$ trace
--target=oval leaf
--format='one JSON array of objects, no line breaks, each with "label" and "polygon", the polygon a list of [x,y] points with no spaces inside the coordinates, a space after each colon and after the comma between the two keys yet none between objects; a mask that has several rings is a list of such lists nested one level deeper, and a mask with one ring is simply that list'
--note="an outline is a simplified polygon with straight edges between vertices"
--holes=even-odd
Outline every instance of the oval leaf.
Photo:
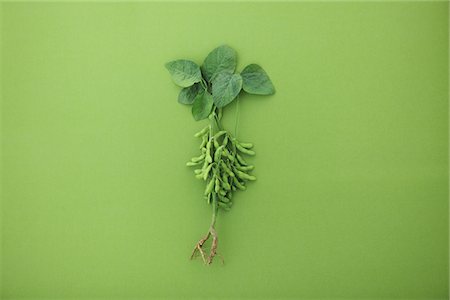
[{"label": "oval leaf", "polygon": [[166,63],[165,66],[170,73],[174,82],[178,85],[182,87],[189,87],[195,83],[200,82],[202,78],[200,69],[198,65],[190,60],[185,60],[181,59]]},{"label": "oval leaf", "polygon": [[266,73],[259,65],[255,64],[250,64],[244,68],[241,74],[243,81],[243,90],[248,93],[252,94],[263,95],[269,95],[274,93],[275,91],[274,87],[271,81]]},{"label": "oval leaf", "polygon": [[192,114],[195,120],[197,121],[208,118],[208,117],[211,112],[213,104],[213,100],[211,94],[210,94],[206,91],[199,93],[196,97],[193,104],[192,110]]},{"label": "oval leaf", "polygon": [[213,100],[216,106],[220,108],[225,106],[234,100],[239,93],[242,87],[242,82],[243,82],[242,78],[240,74],[223,73],[219,73],[216,77],[212,85],[212,90]]},{"label": "oval leaf", "polygon": [[193,85],[192,86],[183,88],[180,92],[178,98],[178,102],[182,104],[191,105],[194,101],[197,95],[203,90],[200,84],[198,83],[197,83]]},{"label": "oval leaf", "polygon": [[211,52],[208,55],[204,61],[202,68],[203,74],[206,80],[210,82],[213,80],[216,75],[222,72],[226,72],[233,73],[236,67],[236,52],[230,47],[226,45],[223,45],[216,48]]}]

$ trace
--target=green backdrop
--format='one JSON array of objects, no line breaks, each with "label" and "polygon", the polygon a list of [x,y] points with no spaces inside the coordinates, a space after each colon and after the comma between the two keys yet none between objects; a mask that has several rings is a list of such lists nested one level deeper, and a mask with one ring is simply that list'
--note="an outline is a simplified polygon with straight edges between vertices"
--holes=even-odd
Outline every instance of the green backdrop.
[{"label": "green backdrop", "polygon": [[[6,299],[25,297],[46,298],[291,298],[448,298],[448,2],[378,2],[190,3],[26,3],[2,2],[1,7],[2,104],[1,109],[2,214],[1,295]],[[188,259],[193,246],[210,224],[210,207],[202,200],[203,182],[196,180],[184,163],[198,151],[198,141],[192,135],[206,124],[193,121],[188,107],[177,104],[177,89],[163,65],[171,59],[186,58],[201,62],[210,50],[225,42],[237,50],[240,70],[248,63],[259,63],[267,70],[278,92],[273,96],[243,96],[240,103],[239,139],[254,142],[257,183],[252,183],[246,192],[236,194],[233,209],[218,216],[219,250],[226,262],[209,267]],[[225,110],[225,126],[233,129],[235,105]]]}]

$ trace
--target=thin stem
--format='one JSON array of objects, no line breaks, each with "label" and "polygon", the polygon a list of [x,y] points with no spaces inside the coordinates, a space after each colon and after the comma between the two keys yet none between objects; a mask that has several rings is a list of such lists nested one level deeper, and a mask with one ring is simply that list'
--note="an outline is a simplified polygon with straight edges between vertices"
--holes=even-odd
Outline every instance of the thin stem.
[{"label": "thin stem", "polygon": [[211,117],[210,115],[211,125],[212,126],[216,126],[214,127],[218,130],[216,131],[221,131],[222,129],[222,127],[220,121],[217,116],[216,111],[216,106],[214,106],[211,114],[213,115]]},{"label": "thin stem", "polygon": [[222,127],[220,121],[215,114],[215,121],[218,131],[221,131],[222,129]]},{"label": "thin stem", "polygon": [[238,94],[236,101],[236,107],[235,120],[235,124],[234,135],[237,139],[238,129],[239,112],[239,96]]},{"label": "thin stem", "polygon": [[213,210],[211,223],[210,227],[213,228],[214,228],[216,220],[218,209],[217,198],[217,194],[215,193],[213,193],[212,207]]},{"label": "thin stem", "polygon": [[208,87],[206,82],[202,77],[202,81],[201,79],[200,83],[206,92],[207,90],[208,92]]}]

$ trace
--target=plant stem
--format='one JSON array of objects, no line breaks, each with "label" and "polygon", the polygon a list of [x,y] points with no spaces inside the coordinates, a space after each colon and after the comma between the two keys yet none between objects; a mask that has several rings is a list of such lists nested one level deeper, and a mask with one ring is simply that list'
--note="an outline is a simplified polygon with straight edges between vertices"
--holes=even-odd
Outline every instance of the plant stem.
[{"label": "plant stem", "polygon": [[218,209],[217,198],[217,194],[215,193],[213,193],[212,207],[213,210],[211,223],[210,227],[213,228],[214,228],[216,220]]},{"label": "plant stem", "polygon": [[217,194],[213,192],[213,211],[211,224],[209,229],[209,233],[212,237],[212,242],[210,250],[210,253],[207,259],[207,264],[211,264],[213,260],[217,253],[218,239],[216,231],[214,225],[215,227],[216,218],[218,210],[217,199]]},{"label": "plant stem", "polygon": [[239,96],[238,94],[236,101],[236,107],[235,118],[235,122],[234,135],[237,139],[238,129],[239,113]]},{"label": "plant stem", "polygon": [[216,131],[221,131],[222,129],[222,127],[219,119],[216,113],[216,108],[214,105],[212,113],[212,116],[210,116],[210,123],[213,129],[214,127],[218,130]]}]

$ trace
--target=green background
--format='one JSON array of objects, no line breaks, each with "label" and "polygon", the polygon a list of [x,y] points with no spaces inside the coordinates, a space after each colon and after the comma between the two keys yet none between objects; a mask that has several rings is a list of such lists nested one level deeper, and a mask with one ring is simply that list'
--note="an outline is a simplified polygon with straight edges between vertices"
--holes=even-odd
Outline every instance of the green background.
[{"label": "green background", "polygon": [[[5,3],[1,4],[2,97],[1,108],[2,215],[1,293],[5,300],[22,297],[129,298],[234,298],[448,298],[448,2],[338,3],[65,3]],[[210,50],[225,42],[237,50],[240,70],[248,63],[260,63],[269,74],[278,92],[273,96],[241,96],[238,138],[255,143],[256,183],[236,195],[232,211],[218,216],[219,250],[226,262],[209,267],[188,259],[193,246],[209,226],[211,211],[202,198],[203,182],[196,180],[184,163],[198,152],[198,141],[192,135],[207,123],[193,121],[188,107],[177,104],[177,90],[163,64],[171,59],[186,58],[201,62]],[[234,129],[234,104],[225,110],[225,127]]]}]

